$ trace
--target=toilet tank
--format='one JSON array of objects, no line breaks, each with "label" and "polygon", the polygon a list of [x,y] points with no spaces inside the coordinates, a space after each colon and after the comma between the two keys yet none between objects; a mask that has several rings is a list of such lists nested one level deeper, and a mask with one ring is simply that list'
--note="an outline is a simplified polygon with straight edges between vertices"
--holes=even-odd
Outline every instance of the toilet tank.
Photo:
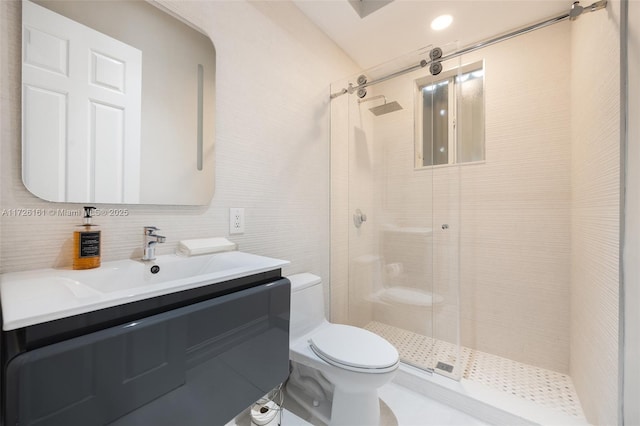
[{"label": "toilet tank", "polygon": [[290,324],[290,341],[294,341],[305,334],[322,324],[325,320],[323,288],[321,278],[310,273],[302,273],[286,277],[291,281],[291,301]]}]

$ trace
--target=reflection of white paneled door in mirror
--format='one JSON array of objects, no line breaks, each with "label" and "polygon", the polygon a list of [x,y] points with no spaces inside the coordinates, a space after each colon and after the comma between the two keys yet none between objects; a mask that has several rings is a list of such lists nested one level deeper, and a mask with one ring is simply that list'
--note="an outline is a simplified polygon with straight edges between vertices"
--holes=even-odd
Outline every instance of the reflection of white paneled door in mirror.
[{"label": "reflection of white paneled door in mirror", "polygon": [[[73,202],[135,203],[139,201],[140,164],[141,74],[142,52],[137,49],[30,2],[23,1],[23,181],[30,191],[44,199]],[[56,179],[37,179],[39,175],[56,176]]]}]

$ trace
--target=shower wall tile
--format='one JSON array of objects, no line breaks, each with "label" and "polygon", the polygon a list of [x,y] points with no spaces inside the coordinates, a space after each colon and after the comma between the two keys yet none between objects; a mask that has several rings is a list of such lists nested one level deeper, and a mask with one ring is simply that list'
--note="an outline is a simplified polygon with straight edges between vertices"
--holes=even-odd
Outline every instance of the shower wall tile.
[{"label": "shower wall tile", "polygon": [[[619,215],[620,185],[620,74],[618,65],[620,52],[619,31],[620,1],[611,1],[607,7],[607,13],[599,12],[582,16],[572,24],[572,188],[572,236],[571,331],[571,374],[587,418],[591,424],[621,424],[618,414],[619,259],[620,229]],[[606,67],[594,65],[594,58]]]},{"label": "shower wall tile", "polygon": [[[245,207],[246,234],[229,237],[244,251],[291,260],[284,273],[311,271],[329,280],[329,83],[357,70],[350,58],[304,16],[291,2],[225,2],[161,1],[162,5],[201,28],[211,37],[217,52],[215,125],[216,177],[215,193],[210,205],[201,207],[167,206],[128,206],[129,217],[101,217],[99,222],[103,232],[103,261],[141,256],[143,225],[157,225],[167,237],[167,243],[159,246],[159,254],[173,253],[180,239],[228,235],[228,207]],[[1,123],[0,192],[2,208],[59,208],[78,209],[80,205],[47,203],[31,195],[21,183],[20,143],[20,1],[1,1],[0,5],[1,25]],[[4,217],[0,218],[0,272],[69,266],[71,259],[70,239],[78,218],[58,217]]]},{"label": "shower wall tile", "polygon": [[[623,394],[624,418],[619,419],[619,423],[628,424],[640,424],[640,393],[640,324],[640,310],[636,307],[640,298],[640,265],[637,261],[640,257],[640,120],[628,120],[627,125],[627,148],[625,157],[625,183],[623,257],[621,261],[623,268],[624,304],[621,308],[624,318],[624,337],[620,344],[624,361],[624,384]],[[626,94],[627,98],[628,117],[640,117],[640,2],[631,2],[628,4],[629,34],[627,40],[623,41],[628,53],[628,74]]]}]

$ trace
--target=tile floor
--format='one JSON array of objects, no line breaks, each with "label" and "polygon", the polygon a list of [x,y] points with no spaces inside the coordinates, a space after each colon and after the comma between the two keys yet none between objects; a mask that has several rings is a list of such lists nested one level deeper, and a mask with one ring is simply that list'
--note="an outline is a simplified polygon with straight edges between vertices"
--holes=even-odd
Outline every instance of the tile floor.
[{"label": "tile floor", "polygon": [[[584,415],[571,378],[567,375],[514,361],[509,359],[467,348],[461,346],[459,367],[463,378],[473,381],[583,420]],[[457,353],[455,345],[375,321],[368,324],[365,328],[385,338],[397,348],[403,361],[416,366],[431,367],[435,360],[455,365]]]}]

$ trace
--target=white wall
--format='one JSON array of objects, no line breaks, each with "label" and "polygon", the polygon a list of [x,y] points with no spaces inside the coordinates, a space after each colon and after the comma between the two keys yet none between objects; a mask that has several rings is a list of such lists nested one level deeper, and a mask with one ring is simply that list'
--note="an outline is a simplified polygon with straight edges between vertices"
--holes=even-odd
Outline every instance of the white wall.
[{"label": "white wall", "polygon": [[[168,242],[158,248],[160,254],[172,253],[180,239],[228,235],[228,207],[245,207],[246,231],[244,235],[230,237],[245,251],[286,259],[292,262],[284,273],[310,271],[329,279],[329,136],[328,95],[330,82],[356,71],[353,62],[293,5],[287,2],[180,2],[162,1],[163,5],[189,20],[209,34],[217,50],[216,91],[216,189],[210,205],[202,207],[148,206],[129,206],[129,217],[101,217],[95,221],[103,227],[103,261],[141,256],[143,225],[158,225]],[[31,195],[21,183],[20,155],[20,2],[3,0],[0,4],[1,26],[1,159],[0,205],[2,209],[27,208],[61,208],[78,209],[80,205],[46,203]],[[71,237],[78,218],[49,216],[41,217],[17,217],[6,214],[0,217],[0,271],[4,272],[71,265]]]},{"label": "white wall", "polygon": [[627,42],[628,56],[628,80],[627,93],[628,110],[627,117],[628,135],[626,165],[626,200],[624,244],[624,328],[624,425],[640,425],[640,361],[640,310],[637,305],[640,298],[640,239],[640,123],[637,119],[640,115],[640,2],[630,1],[628,5],[628,38]]},{"label": "white wall", "polygon": [[572,100],[571,111],[572,141],[572,200],[571,343],[571,374],[586,416],[590,423],[601,425],[618,424],[618,326],[619,322],[620,144],[620,44],[619,39],[620,1],[610,1],[606,11],[583,15],[572,24],[571,77]]}]

